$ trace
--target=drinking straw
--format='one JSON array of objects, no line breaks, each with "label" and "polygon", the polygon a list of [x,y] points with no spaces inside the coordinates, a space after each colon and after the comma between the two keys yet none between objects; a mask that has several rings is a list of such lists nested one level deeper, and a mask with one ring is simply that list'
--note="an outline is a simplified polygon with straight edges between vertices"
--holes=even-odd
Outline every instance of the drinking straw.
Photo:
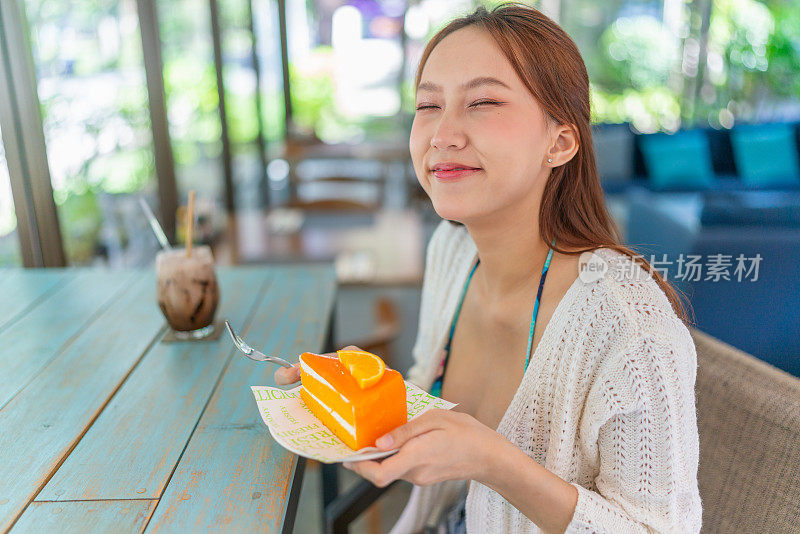
[{"label": "drinking straw", "polygon": [[171,246],[164,232],[155,216],[146,201],[141,197],[139,197],[140,204],[156,237],[163,249],[170,250]]},{"label": "drinking straw", "polygon": [[190,257],[191,255],[193,232],[193,227],[194,205],[195,194],[194,190],[190,190],[189,195],[187,214],[187,228],[186,241],[187,257]]}]

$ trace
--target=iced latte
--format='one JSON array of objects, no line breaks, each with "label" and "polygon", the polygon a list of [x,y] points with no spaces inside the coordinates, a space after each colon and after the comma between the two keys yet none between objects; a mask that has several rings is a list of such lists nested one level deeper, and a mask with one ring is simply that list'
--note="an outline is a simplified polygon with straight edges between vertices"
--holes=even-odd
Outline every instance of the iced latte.
[{"label": "iced latte", "polygon": [[219,291],[214,269],[214,261],[210,248],[206,246],[192,247],[188,257],[186,249],[172,249],[159,252],[156,258],[157,284],[157,294],[158,304],[169,324],[178,336],[186,339],[203,337],[213,330],[212,325],[219,298]]}]

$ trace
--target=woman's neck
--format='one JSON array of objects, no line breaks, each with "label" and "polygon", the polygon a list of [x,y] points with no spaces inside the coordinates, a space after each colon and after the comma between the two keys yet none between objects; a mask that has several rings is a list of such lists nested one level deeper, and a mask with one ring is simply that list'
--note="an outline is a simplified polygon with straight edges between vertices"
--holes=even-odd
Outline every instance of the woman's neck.
[{"label": "woman's neck", "polygon": [[538,199],[535,206],[518,205],[514,208],[521,213],[503,213],[502,217],[472,222],[465,225],[477,247],[481,265],[475,275],[482,294],[491,301],[500,300],[516,295],[529,297],[527,289],[538,282],[534,275],[541,271],[549,249],[548,244],[540,237],[538,220],[539,206]]}]

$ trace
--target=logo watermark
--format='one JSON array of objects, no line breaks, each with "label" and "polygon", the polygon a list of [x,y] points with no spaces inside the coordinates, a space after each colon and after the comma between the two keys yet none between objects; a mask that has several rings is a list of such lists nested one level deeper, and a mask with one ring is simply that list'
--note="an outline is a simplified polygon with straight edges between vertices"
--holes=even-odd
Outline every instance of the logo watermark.
[{"label": "logo watermark", "polygon": [[608,263],[598,255],[591,251],[588,251],[581,254],[579,258],[579,278],[585,283],[590,283],[598,280],[604,277],[609,268]]},{"label": "logo watermark", "polygon": [[[649,275],[655,270],[665,279],[694,282],[701,281],[720,282],[718,281],[757,282],[759,274],[759,268],[762,258],[760,254],[751,257],[740,254],[734,258],[733,255],[717,254],[698,255],[680,253],[676,259],[670,260],[667,254],[662,254],[659,260],[654,253],[648,257],[638,254],[622,268],[610,273],[618,281],[629,279],[636,279],[645,271],[643,266],[634,260],[640,258],[648,260],[650,267]],[[582,253],[579,260],[579,278],[585,283],[593,282],[604,277],[610,268],[607,262],[593,251]]]}]

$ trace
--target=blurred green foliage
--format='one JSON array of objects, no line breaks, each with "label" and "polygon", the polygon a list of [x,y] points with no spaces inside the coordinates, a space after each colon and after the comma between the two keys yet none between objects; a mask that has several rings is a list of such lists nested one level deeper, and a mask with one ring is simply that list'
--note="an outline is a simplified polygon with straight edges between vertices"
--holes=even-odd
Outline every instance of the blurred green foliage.
[{"label": "blurred green foliage", "polygon": [[66,255],[72,265],[81,265],[91,263],[92,258],[96,255],[103,219],[95,190],[88,189],[82,192],[74,192],[65,196],[63,200],[57,204],[57,211],[62,230],[62,237]]},{"label": "blurred green foliage", "polygon": [[3,235],[0,235],[0,266],[18,266],[22,264],[21,255],[19,251],[19,246],[15,232]]},{"label": "blurred green foliage", "polygon": [[616,123],[629,122],[641,131],[674,130],[679,126],[680,105],[678,96],[667,87],[649,87],[641,89],[627,88],[617,92],[605,91],[592,84],[591,89],[592,122]]},{"label": "blurred green foliage", "polygon": [[[800,101],[800,4],[795,0],[714,0],[708,36],[708,56],[700,85],[686,67],[685,58],[697,41],[701,2],[688,1],[683,6],[688,24],[685,34],[677,35],[652,15],[619,16],[632,3],[617,0],[598,5],[580,1],[562,0],[562,12],[579,21],[582,12],[591,21],[571,26],[571,32],[596,32],[584,54],[591,72],[593,121],[600,122],[629,122],[642,131],[673,130],[688,123],[730,126],[735,121],[769,116],[784,103]],[[80,141],[84,161],[56,184],[54,193],[70,262],[79,264],[91,261],[102,227],[102,213],[97,200],[100,194],[134,194],[154,181],[154,165],[139,31],[120,30],[119,42],[111,54],[101,46],[112,26],[131,12],[132,3],[118,0],[24,0],[39,79],[83,80],[89,88],[94,80],[137,73],[138,83],[120,85],[110,106],[85,111],[76,108],[76,96],[56,90],[40,98],[46,131],[70,130]],[[158,0],[170,132],[176,167],[212,173],[221,151],[221,128],[207,4],[204,0]],[[230,137],[235,153],[252,152],[258,131],[253,74],[248,0],[220,0],[223,34],[225,94]],[[290,61],[293,115],[296,124],[326,140],[390,136],[398,133],[398,117],[379,117],[351,120],[337,111],[335,85],[328,70],[306,71]],[[282,87],[262,87],[261,108],[265,143],[279,142],[285,136]],[[405,80],[401,89],[403,127],[409,128],[413,112],[413,80]],[[67,27],[70,46],[45,34]],[[331,47],[317,47],[313,53],[332,62]],[[504,0],[475,0],[490,9]],[[110,129],[119,132],[112,144],[104,137]],[[53,168],[54,176],[65,171]],[[430,34],[439,28],[433,23]]]},{"label": "blurred green foliage", "polygon": [[768,119],[773,112],[788,100],[796,102],[800,97],[800,83],[797,78],[800,67],[800,3],[781,0],[775,0],[764,3],[753,0],[715,0],[709,35],[709,70],[695,117],[701,122],[707,121],[713,125],[719,125],[719,118],[727,116],[729,121],[738,120]]},{"label": "blurred green foliage", "polygon": [[[293,118],[298,125],[311,130],[315,129],[320,122],[327,120],[330,115],[336,116],[334,81],[327,75],[323,73],[313,74],[304,74],[299,70],[294,62],[289,63],[289,77],[292,90],[291,94]],[[314,51],[318,54],[330,56],[330,47],[319,47]]]},{"label": "blurred green foliage", "polygon": [[769,63],[769,69],[765,72],[769,85],[776,95],[798,98],[800,94],[800,6],[796,0],[770,2],[770,9],[774,18],[774,29],[771,37],[767,43],[767,56]]},{"label": "blurred green foliage", "polygon": [[164,62],[164,80],[170,124],[170,136],[176,166],[192,166],[204,159],[215,159],[221,151],[220,142],[221,129],[218,112],[219,100],[216,87],[216,76],[213,63],[208,63],[191,54],[176,54]]},{"label": "blurred green foliage", "polygon": [[125,24],[135,13],[135,7],[116,0],[87,0],[66,2],[54,0],[24,0],[30,31],[55,200],[68,261],[74,265],[90,264],[97,253],[104,220],[97,199],[100,194],[138,192],[153,180],[154,166],[140,36],[137,28]]},{"label": "blurred green foliage", "polygon": [[621,92],[626,89],[645,90],[665,85],[671,74],[679,64],[679,52],[675,44],[675,38],[659,21],[649,16],[619,18],[603,32],[599,44],[602,56],[605,61],[605,69],[601,70],[594,82],[602,85],[611,91]]},{"label": "blurred green foliage", "polygon": [[[618,18],[603,32],[599,42],[598,61],[592,65],[593,120],[597,122],[629,122],[642,131],[675,130],[688,121],[687,126],[709,124],[715,127],[731,127],[735,121],[770,120],[783,103],[800,101],[800,4],[789,0],[713,0],[707,45],[707,56],[700,81],[691,67],[687,73],[683,58],[699,49],[699,32],[680,38],[668,32],[659,20],[649,16]],[[690,21],[698,27],[700,2],[688,2],[685,6]]]},{"label": "blurred green foliage", "polygon": [[592,85],[592,115],[595,122],[631,122],[641,130],[669,130],[677,128],[680,111],[679,93],[668,85],[671,75],[681,67],[677,39],[657,19],[648,16],[618,18],[600,35]]}]

